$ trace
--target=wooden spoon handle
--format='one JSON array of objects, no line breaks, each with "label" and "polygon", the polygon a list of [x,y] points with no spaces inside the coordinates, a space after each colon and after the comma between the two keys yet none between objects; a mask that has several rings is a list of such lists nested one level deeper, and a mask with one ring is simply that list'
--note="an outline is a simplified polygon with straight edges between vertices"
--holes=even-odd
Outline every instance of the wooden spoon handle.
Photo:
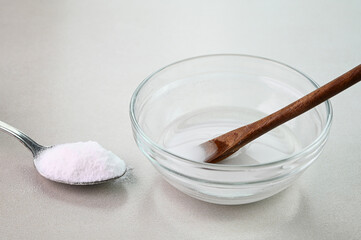
[{"label": "wooden spoon handle", "polygon": [[272,114],[247,126],[253,129],[252,134],[251,141],[272,129],[290,120],[311,109],[339,93],[355,84],[361,80],[361,64],[354,68],[330,82],[287,106]]},{"label": "wooden spoon handle", "polygon": [[288,121],[313,108],[328,99],[355,84],[361,80],[361,64],[344,74],[325,85],[319,88],[305,96],[272,114],[255,122],[239,128],[222,135],[200,145],[209,156],[205,160],[205,162],[217,162],[229,156],[245,145],[264,134],[282,124]]}]

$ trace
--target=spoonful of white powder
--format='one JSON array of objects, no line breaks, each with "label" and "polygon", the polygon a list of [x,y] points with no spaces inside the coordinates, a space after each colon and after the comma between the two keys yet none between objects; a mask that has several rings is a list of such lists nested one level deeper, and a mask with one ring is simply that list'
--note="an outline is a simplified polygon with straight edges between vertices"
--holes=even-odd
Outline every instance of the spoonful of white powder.
[{"label": "spoonful of white powder", "polygon": [[91,141],[87,142],[70,143],[46,147],[40,145],[19,130],[5,123],[0,121],[0,129],[16,137],[33,153],[34,159],[34,164],[39,173],[44,177],[50,180],[72,185],[90,185],[102,183],[119,178],[124,175],[127,169],[125,162],[110,151],[106,150],[96,142]]},{"label": "spoonful of white powder", "polygon": [[83,142],[63,144],[54,146],[43,151],[34,159],[34,164],[41,175],[54,181],[65,183],[75,183],[79,185],[99,183],[117,178],[118,178],[124,174],[126,170],[125,162],[110,151],[106,150],[96,142],[90,141],[88,142]]}]

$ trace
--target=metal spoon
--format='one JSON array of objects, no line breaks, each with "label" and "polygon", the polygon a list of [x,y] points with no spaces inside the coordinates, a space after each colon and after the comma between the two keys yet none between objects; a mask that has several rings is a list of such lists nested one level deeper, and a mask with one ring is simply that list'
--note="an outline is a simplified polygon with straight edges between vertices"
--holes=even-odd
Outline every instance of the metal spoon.
[{"label": "metal spoon", "polygon": [[[0,122],[0,130],[2,130],[14,136],[15,137],[22,143],[32,152],[34,159],[35,160],[39,155],[42,151],[43,151],[51,148],[55,146],[43,146],[37,143],[28,136],[19,130],[1,121]],[[36,167],[35,163],[34,165],[38,172],[44,177],[52,181],[58,182],[71,185],[93,185],[97,184],[104,183],[117,179],[124,175],[126,171],[126,167],[124,170],[121,174],[115,177],[98,181],[86,182],[81,182],[63,181],[55,179],[52,179],[47,176],[42,175]]]}]

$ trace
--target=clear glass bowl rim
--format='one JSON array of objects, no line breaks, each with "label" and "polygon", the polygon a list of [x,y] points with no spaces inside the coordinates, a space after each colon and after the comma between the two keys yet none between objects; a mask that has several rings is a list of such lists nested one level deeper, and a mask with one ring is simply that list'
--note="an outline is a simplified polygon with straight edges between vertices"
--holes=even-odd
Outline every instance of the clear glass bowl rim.
[{"label": "clear glass bowl rim", "polygon": [[296,72],[304,77],[313,85],[317,88],[320,88],[319,84],[302,72],[284,63],[267,58],[245,54],[227,54],[214,54],[204,55],[188,58],[174,62],[165,66],[154,72],[142,81],[135,90],[131,98],[129,108],[129,113],[132,125],[138,134],[149,144],[156,150],[167,154],[180,161],[196,165],[199,167],[216,170],[222,170],[237,171],[251,168],[268,167],[279,164],[283,164],[301,157],[311,151],[316,146],[326,138],[330,130],[333,116],[333,111],[332,106],[329,100],[328,100],[321,104],[326,104],[327,118],[326,124],[318,137],[311,143],[299,152],[288,157],[267,163],[248,165],[227,165],[210,163],[198,162],[182,157],[168,151],[150,139],[142,130],[135,116],[134,108],[137,97],[144,85],[156,75],[164,70],[180,63],[202,58],[215,57],[235,57],[252,58],[268,62],[275,63]]}]

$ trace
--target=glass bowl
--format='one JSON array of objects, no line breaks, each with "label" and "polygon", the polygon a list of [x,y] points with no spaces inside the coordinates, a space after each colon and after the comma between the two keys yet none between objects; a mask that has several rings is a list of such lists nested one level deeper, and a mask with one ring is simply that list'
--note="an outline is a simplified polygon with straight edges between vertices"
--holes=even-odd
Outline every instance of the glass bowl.
[{"label": "glass bowl", "polygon": [[290,186],[320,154],[328,137],[332,120],[332,108],[329,100],[296,118],[278,127],[247,145],[233,156],[216,164],[199,162],[182,157],[182,148],[201,143],[230,130],[255,121],[276,111],[319,87],[318,84],[299,71],[282,63],[265,58],[245,55],[223,54],[196,57],[173,63],[157,71],[144,80],[135,91],[131,99],[130,108],[130,115],[135,141],[142,152],[169,183],[181,191],[195,198],[212,203],[232,205],[254,202],[267,198]]}]

